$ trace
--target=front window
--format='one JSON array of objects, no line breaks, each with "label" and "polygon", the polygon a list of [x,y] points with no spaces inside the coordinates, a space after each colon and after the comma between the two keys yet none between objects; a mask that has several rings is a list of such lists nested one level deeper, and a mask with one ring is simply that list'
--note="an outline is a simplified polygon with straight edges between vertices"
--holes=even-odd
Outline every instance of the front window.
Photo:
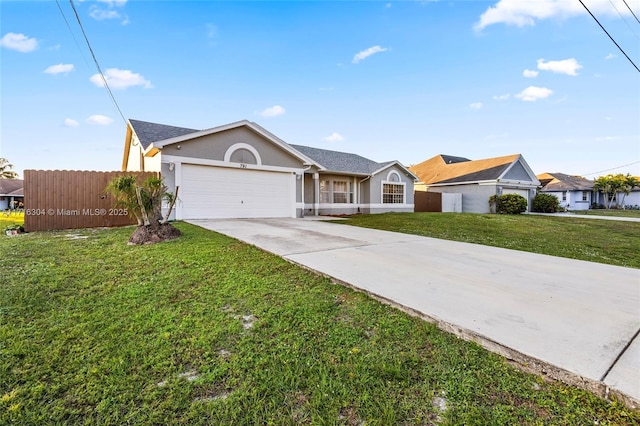
[{"label": "front window", "polygon": [[329,203],[330,201],[330,181],[320,181],[320,202],[323,203]]},{"label": "front window", "polygon": [[333,203],[347,203],[347,182],[343,181],[333,181]]},{"label": "front window", "polygon": [[404,204],[404,185],[400,184],[388,183],[383,183],[383,204]]},{"label": "front window", "polygon": [[588,201],[588,191],[583,191],[582,194],[582,201]]},{"label": "front window", "polygon": [[566,201],[567,197],[567,193],[568,192],[564,191],[562,193],[562,201]]}]

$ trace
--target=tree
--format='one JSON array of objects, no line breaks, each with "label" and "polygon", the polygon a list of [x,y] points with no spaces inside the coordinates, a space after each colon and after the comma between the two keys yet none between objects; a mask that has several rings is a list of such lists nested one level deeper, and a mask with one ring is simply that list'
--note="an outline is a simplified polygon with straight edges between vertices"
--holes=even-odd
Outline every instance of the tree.
[{"label": "tree", "polygon": [[610,174],[605,176],[601,176],[594,180],[594,188],[604,195],[605,203],[605,207],[610,210],[614,203],[614,202],[618,202],[618,194],[624,194],[620,203],[618,204],[623,204],[624,197],[629,194],[634,187],[638,187],[640,183],[637,178],[629,174],[625,175],[621,174],[614,175]]},{"label": "tree", "polygon": [[[115,207],[127,209],[130,215],[136,218],[138,226],[129,240],[129,244],[144,244],[157,242],[178,237],[182,233],[167,222],[176,200],[177,190],[175,195],[169,192],[161,178],[150,176],[139,185],[134,175],[122,175],[112,180],[107,187],[108,191],[113,194],[116,200]],[[170,204],[166,217],[162,215],[162,202],[166,201]]]},{"label": "tree", "polygon": [[624,177],[624,183],[622,189],[622,197],[620,203],[623,209],[625,208],[624,201],[625,197],[630,194],[633,189],[640,186],[640,179],[628,173]]},{"label": "tree", "polygon": [[18,177],[18,173],[12,170],[13,166],[8,160],[4,158],[0,158],[0,179],[15,179]]}]

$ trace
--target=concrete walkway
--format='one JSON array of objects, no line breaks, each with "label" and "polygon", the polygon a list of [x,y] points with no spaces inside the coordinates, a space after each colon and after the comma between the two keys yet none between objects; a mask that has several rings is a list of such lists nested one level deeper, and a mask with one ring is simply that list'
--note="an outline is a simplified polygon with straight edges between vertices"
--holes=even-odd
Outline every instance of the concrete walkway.
[{"label": "concrete walkway", "polygon": [[572,213],[540,213],[530,212],[526,214],[533,215],[547,216],[558,217],[570,218],[585,219],[593,219],[604,220],[617,221],[640,222],[640,217],[609,216],[605,216],[591,215]]},{"label": "concrete walkway", "polygon": [[603,394],[612,391],[626,400],[628,404],[638,406],[640,396],[640,270],[478,245],[362,228],[313,219],[255,219],[251,220],[194,220],[190,223],[224,234],[256,246],[357,288],[437,323],[441,328],[478,343],[535,370]]}]

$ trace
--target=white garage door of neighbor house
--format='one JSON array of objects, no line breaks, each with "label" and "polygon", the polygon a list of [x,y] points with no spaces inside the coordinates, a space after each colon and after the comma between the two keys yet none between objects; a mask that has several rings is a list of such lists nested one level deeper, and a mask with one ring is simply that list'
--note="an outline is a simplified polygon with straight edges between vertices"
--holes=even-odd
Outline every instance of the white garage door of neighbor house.
[{"label": "white garage door of neighbor house", "polygon": [[182,203],[182,215],[184,219],[248,218],[287,217],[295,216],[295,180],[291,173],[193,165],[182,165],[182,183],[178,197]]}]

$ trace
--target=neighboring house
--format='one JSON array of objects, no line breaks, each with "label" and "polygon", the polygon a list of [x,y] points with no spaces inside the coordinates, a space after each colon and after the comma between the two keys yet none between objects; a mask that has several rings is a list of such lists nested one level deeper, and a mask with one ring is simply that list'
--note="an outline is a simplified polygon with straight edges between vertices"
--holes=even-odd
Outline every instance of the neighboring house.
[{"label": "neighboring house", "polygon": [[204,130],[175,127],[129,119],[126,133],[122,171],[160,171],[171,192],[178,188],[178,202],[175,208],[175,219],[294,217],[309,215],[332,215],[361,213],[412,212],[414,208],[413,196],[415,176],[405,167],[397,161],[378,163],[358,155],[297,145],[290,145],[257,124],[246,120]]},{"label": "neighboring house", "polygon": [[529,212],[532,200],[540,183],[521,154],[472,161],[466,158],[447,155],[438,155],[408,168],[420,179],[415,185],[416,191],[424,191],[446,193],[457,193],[462,194],[462,212],[483,213],[490,213],[489,198],[493,195],[501,195],[510,193],[522,195],[527,201]]},{"label": "neighboring house", "polygon": [[24,181],[21,179],[0,179],[0,210],[2,210],[18,208],[20,204],[24,205]]},{"label": "neighboring house", "polygon": [[557,197],[561,207],[571,210],[586,210],[590,209],[591,203],[597,201],[597,195],[594,191],[594,182],[581,176],[573,176],[560,173],[544,173],[537,176],[542,186],[539,192],[551,194]]}]

